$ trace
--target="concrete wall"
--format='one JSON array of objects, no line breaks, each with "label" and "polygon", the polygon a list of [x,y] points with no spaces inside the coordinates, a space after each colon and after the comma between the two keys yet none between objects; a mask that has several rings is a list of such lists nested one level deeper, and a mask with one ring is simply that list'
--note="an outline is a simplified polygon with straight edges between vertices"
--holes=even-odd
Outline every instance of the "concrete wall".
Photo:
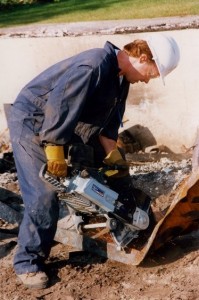
[{"label": "concrete wall", "polygon": [[[125,125],[123,129],[138,124],[148,127],[155,137],[158,144],[165,144],[174,151],[180,152],[194,144],[199,120],[199,78],[198,74],[199,66],[199,30],[195,29],[189,29],[185,30],[173,31],[165,34],[171,34],[177,41],[181,50],[181,59],[180,64],[177,69],[166,78],[166,86],[163,85],[160,79],[153,80],[148,84],[140,83],[132,85],[129,94],[126,115],[129,120]],[[60,60],[84,50],[95,47],[102,47],[107,39],[121,47],[133,39],[145,37],[144,33],[135,34],[119,35],[90,36],[45,38],[0,38],[0,45],[1,52],[0,61],[0,103],[1,133],[7,126],[3,110],[3,103],[9,103],[13,102],[17,94],[24,85],[41,71]]]}]

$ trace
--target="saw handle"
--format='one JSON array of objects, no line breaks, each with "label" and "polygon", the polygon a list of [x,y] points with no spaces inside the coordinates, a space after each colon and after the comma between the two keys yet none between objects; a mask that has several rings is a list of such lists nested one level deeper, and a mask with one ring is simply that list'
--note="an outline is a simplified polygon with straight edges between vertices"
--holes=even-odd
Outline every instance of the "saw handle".
[{"label": "saw handle", "polygon": [[43,164],[41,168],[39,173],[39,177],[46,183],[50,184],[53,189],[57,192],[59,192],[63,193],[67,192],[67,188],[61,183],[60,182],[59,177],[57,177],[53,175],[47,171],[47,164]]}]

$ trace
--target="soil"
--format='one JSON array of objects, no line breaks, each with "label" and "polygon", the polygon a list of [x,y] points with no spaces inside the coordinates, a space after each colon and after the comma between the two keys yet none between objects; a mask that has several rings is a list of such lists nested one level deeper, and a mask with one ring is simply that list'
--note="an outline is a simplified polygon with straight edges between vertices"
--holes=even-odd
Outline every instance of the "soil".
[{"label": "soil", "polygon": [[2,300],[34,300],[38,299],[53,300],[81,300],[105,300],[109,299],[118,300],[132,300],[136,299],[149,300],[163,300],[167,299],[172,300],[195,300],[199,298],[199,293],[198,282],[199,252],[198,248],[199,244],[196,238],[182,239],[166,248],[160,253],[154,257],[148,257],[141,266],[135,267],[104,259],[93,254],[77,252],[70,256],[67,247],[61,244],[54,244],[50,257],[47,263],[47,272],[51,279],[50,287],[44,290],[33,290],[25,289],[21,284],[17,282],[12,266],[12,260],[14,248],[3,258],[0,260],[1,272],[1,286],[0,288]]},{"label": "soil", "polygon": [[[199,289],[198,285],[199,275],[199,232],[195,231],[183,236],[178,237],[153,254],[149,254],[139,266],[134,266],[121,263],[87,252],[79,251],[61,243],[54,242],[49,258],[46,263],[46,271],[50,279],[50,284],[48,288],[44,290],[34,290],[26,289],[17,279],[13,269],[12,262],[14,253],[16,249],[17,237],[16,224],[12,224],[1,219],[0,230],[0,267],[1,271],[0,300],[34,300],[38,299],[49,300],[131,300],[135,299],[150,300],[193,300],[199,298]],[[158,155],[159,160],[154,161],[150,161],[146,154],[138,156],[142,158],[142,163],[140,160],[135,162],[137,155],[133,156],[134,165],[131,169],[131,173],[135,184],[137,188],[145,187],[145,192],[149,194],[153,199],[153,206],[157,208],[157,206],[163,211],[170,204],[166,201],[176,192],[181,181],[187,177],[191,171],[191,159],[187,157],[173,161],[168,157]],[[18,185],[17,176],[11,163],[12,168],[8,171],[0,174],[0,184],[2,191],[11,192],[16,198],[11,197],[12,201],[10,204],[19,203],[20,193]],[[6,196],[1,191],[1,200],[5,203]],[[10,194],[7,198],[10,199]]]}]

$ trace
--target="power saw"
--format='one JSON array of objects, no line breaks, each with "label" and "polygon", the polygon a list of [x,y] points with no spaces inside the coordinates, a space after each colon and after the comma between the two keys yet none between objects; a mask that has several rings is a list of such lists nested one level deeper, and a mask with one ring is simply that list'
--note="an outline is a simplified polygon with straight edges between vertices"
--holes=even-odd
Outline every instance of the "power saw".
[{"label": "power saw", "polygon": [[99,237],[109,233],[115,243],[117,250],[121,250],[128,246],[131,241],[139,236],[139,232],[147,229],[149,225],[149,215],[150,203],[142,209],[133,203],[132,204],[133,209],[126,208],[119,194],[108,186],[106,180],[102,175],[102,171],[90,172],[85,169],[81,171],[76,169],[71,172],[70,176],[61,181],[60,179],[53,176],[48,172],[46,170],[46,165],[43,165],[40,172],[40,177],[51,185],[58,194],[59,199],[65,202],[73,219],[74,224],[77,232],[84,235],[88,232],[93,234],[93,237]]}]

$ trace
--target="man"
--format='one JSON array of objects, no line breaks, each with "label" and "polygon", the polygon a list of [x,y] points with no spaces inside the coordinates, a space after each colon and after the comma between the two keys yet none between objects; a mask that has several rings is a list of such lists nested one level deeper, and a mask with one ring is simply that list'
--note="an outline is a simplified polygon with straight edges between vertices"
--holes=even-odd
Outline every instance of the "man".
[{"label": "man", "polygon": [[[50,252],[52,243],[56,230],[59,213],[59,207],[56,193],[45,183],[39,178],[39,172],[43,164],[47,163],[47,170],[57,176],[62,177],[67,176],[67,166],[64,150],[66,146],[76,143],[93,146],[95,166],[99,167],[105,164],[110,165],[126,165],[124,158],[117,147],[118,130],[125,110],[125,105],[130,83],[143,82],[148,83],[150,79],[161,76],[162,79],[178,65],[179,59],[179,49],[174,39],[168,36],[158,34],[154,34],[143,40],[137,40],[124,46],[122,50],[107,41],[104,47],[89,50],[55,64],[36,77],[22,89],[12,107],[9,119],[9,127],[20,187],[25,207],[24,217],[20,227],[18,239],[18,248],[14,260],[14,267],[17,275],[26,287],[33,288],[45,288],[48,283],[48,278],[45,272],[44,263]],[[125,170],[115,170],[110,176],[111,180],[129,177],[128,166]],[[135,206],[132,199],[132,204],[127,203],[128,207]]]}]

